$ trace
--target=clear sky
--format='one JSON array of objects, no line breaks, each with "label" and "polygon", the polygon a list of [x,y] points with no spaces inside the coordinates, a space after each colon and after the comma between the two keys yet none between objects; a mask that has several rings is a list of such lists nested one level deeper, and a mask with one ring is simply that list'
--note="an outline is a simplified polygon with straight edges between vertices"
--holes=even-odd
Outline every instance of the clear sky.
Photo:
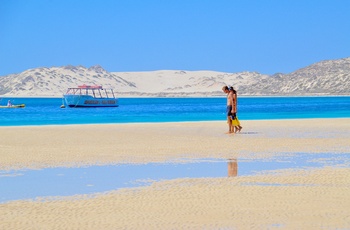
[{"label": "clear sky", "polygon": [[345,0],[0,0],[0,76],[21,72],[30,68],[72,65],[81,65],[88,67],[99,64],[109,72],[128,71],[175,70],[208,70],[228,72],[255,71],[266,74],[273,74],[279,72],[288,73],[322,60],[345,58],[350,56],[350,0]]}]

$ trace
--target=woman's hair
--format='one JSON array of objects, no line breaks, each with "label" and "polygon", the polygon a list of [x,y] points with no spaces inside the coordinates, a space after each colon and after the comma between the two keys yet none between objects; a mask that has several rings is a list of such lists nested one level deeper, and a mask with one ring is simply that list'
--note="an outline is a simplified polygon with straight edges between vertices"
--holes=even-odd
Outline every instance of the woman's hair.
[{"label": "woman's hair", "polygon": [[224,86],[223,88],[222,86],[222,90],[229,90],[228,86]]},{"label": "woman's hair", "polygon": [[236,91],[232,86],[228,89],[231,91],[235,94],[236,94]]}]

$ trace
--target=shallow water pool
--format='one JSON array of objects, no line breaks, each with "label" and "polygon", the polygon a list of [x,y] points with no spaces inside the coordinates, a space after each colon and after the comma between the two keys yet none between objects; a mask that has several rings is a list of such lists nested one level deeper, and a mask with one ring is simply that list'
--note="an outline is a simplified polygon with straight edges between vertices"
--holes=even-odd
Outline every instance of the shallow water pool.
[{"label": "shallow water pool", "polygon": [[287,169],[318,168],[327,166],[340,167],[348,167],[350,160],[349,154],[300,154],[302,153],[285,156],[278,156],[268,159],[253,160],[247,159],[229,159],[225,160],[211,159],[199,159],[195,162],[173,163],[124,164],[101,166],[95,166],[75,168],[48,168],[37,170],[22,170],[0,171],[0,203],[8,202],[12,200],[33,199],[38,197],[57,196],[69,196],[79,194],[89,194],[127,188],[137,187],[149,185],[154,181],[167,180],[182,178],[218,178],[253,175],[260,173],[265,173],[271,170]]}]

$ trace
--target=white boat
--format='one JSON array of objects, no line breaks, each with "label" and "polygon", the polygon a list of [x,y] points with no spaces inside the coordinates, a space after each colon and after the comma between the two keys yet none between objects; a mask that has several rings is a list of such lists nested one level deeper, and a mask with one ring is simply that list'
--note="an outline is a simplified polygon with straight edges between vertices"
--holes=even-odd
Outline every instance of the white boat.
[{"label": "white boat", "polygon": [[[105,89],[100,86],[91,86],[86,84],[73,88],[68,88],[67,92],[63,96],[65,105],[75,108],[76,107],[118,107],[118,100],[115,95],[112,89]],[[65,106],[60,106],[63,107]]]},{"label": "white boat", "polygon": [[25,104],[18,104],[20,105],[16,105],[6,106],[8,105],[4,106],[0,106],[1,109],[5,109],[18,108],[24,108],[25,106]]}]

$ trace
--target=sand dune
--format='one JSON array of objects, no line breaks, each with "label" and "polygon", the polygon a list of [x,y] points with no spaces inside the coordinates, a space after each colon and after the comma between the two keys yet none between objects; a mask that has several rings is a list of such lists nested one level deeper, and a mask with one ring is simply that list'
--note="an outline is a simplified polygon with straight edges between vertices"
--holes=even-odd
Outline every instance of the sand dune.
[{"label": "sand dune", "polygon": [[229,85],[233,86],[238,90],[240,95],[254,96],[269,95],[291,95],[295,96],[306,95],[350,95],[350,58],[343,58],[343,59],[324,61],[313,64],[288,74],[284,74],[280,73],[272,75],[268,75],[250,71],[233,73],[206,70],[198,71],[172,70],[163,70],[140,72],[109,72],[98,65],[88,68],[81,66],[46,67],[31,69],[25,71],[21,73],[0,77],[0,95],[9,97],[18,96],[48,96],[61,97],[66,91],[68,87],[75,87],[82,84],[101,85],[106,88],[114,88],[118,97],[190,97],[223,96],[221,89],[224,85]]}]

